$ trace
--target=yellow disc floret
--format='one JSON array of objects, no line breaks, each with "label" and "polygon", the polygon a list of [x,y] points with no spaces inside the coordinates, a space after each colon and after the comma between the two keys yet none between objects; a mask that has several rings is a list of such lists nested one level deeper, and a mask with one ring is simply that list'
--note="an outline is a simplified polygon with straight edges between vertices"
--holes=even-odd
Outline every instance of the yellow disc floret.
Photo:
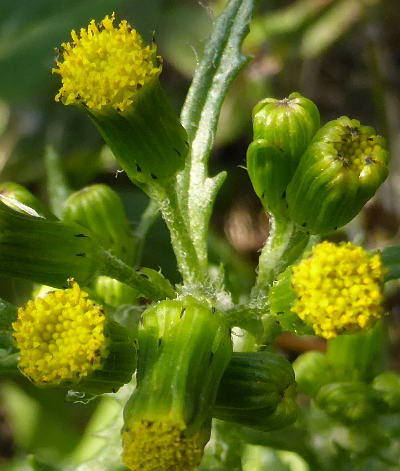
[{"label": "yellow disc floret", "polygon": [[36,384],[59,384],[63,381],[77,382],[101,366],[102,359],[107,355],[106,339],[104,334],[105,320],[105,315],[100,306],[95,305],[80,288],[75,281],[71,288],[51,292],[44,297],[28,302],[26,306],[18,309],[18,319],[13,323],[14,337],[20,352],[19,368]]},{"label": "yellow disc floret", "polygon": [[375,135],[372,128],[365,126],[352,127],[347,125],[340,128],[340,137],[336,142],[332,143],[337,153],[336,158],[342,162],[345,169],[349,169],[355,171],[358,175],[362,175],[363,171],[376,161],[376,154],[383,150],[382,143],[382,138]]},{"label": "yellow disc floret", "polygon": [[62,76],[62,87],[54,100],[61,101],[66,105],[75,104],[82,104],[93,110],[99,111],[106,107],[112,107],[118,111],[124,111],[132,104],[139,89],[160,73],[161,67],[155,65],[156,45],[146,46],[141,37],[125,20],[121,21],[117,29],[113,24],[115,17],[114,12],[111,17],[107,15],[98,26],[93,19],[86,29],[82,28],[79,36],[73,29],[71,33],[72,42],[62,44],[63,49],[61,53],[63,61],[57,61],[57,67],[52,71]]},{"label": "yellow disc floret", "polygon": [[316,334],[328,339],[336,337],[340,333],[357,331],[372,326],[383,314],[382,300],[383,296],[383,279],[385,270],[382,265],[380,255],[367,253],[362,247],[355,246],[349,242],[338,245],[328,242],[324,242],[314,247],[310,256],[302,260],[300,264],[293,269],[292,286],[298,297],[291,309],[306,323],[312,326]]},{"label": "yellow disc floret", "polygon": [[129,427],[125,427],[122,434],[123,444],[123,461],[131,471],[170,471],[174,470],[185,471],[193,471],[200,463],[203,452],[203,447],[202,442],[198,434],[191,436],[185,436],[185,425],[175,423],[175,421],[167,419],[163,421],[141,421],[133,422]]}]

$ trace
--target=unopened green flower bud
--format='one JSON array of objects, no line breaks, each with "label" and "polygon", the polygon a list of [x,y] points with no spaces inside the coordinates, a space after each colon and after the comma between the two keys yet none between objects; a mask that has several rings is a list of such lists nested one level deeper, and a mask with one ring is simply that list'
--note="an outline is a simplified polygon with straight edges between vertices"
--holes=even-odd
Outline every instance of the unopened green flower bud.
[{"label": "unopened green flower bud", "polygon": [[326,355],[321,352],[311,351],[301,355],[294,361],[293,366],[295,372],[296,382],[300,391],[309,396],[314,397],[322,386],[331,382],[335,379],[332,373],[331,367],[328,362]]},{"label": "unopened green flower bud", "polygon": [[96,184],[85,188],[71,195],[65,203],[63,213],[63,220],[67,222],[72,222],[77,223],[88,229],[96,236],[99,243],[114,255],[128,264],[132,263],[134,252],[134,237],[131,230],[122,201],[116,192],[106,185],[102,184]]},{"label": "unopened green flower bud", "polygon": [[27,189],[23,186],[13,182],[5,182],[0,185],[0,197],[2,202],[16,211],[20,212],[23,214],[29,214],[55,220],[57,218]]},{"label": "unopened green flower bud", "polygon": [[[214,417],[220,419],[265,431],[284,426],[295,421],[297,414],[297,409],[291,388],[295,385],[293,368],[288,360],[282,355],[273,351],[263,351],[247,353],[241,352],[234,353],[230,362],[222,378],[213,412]],[[293,401],[292,405],[288,404]]]},{"label": "unopened green flower bud", "polygon": [[373,383],[373,387],[375,391],[377,391],[389,408],[389,411],[393,413],[400,413],[400,375],[393,372],[384,372],[374,378]]},{"label": "unopened green flower bud", "polygon": [[72,278],[85,285],[95,276],[99,264],[97,245],[88,230],[76,224],[69,224],[59,221],[55,221],[20,213],[13,210],[0,201],[0,274],[8,276],[31,280],[38,283],[56,287],[65,287],[68,279]]},{"label": "unopened green flower bud", "polygon": [[254,140],[262,140],[270,146],[280,150],[284,159],[293,173],[296,168],[301,156],[320,126],[320,116],[317,106],[310,100],[302,96],[300,93],[294,92],[287,98],[281,99],[267,98],[258,103],[253,110],[253,118]]},{"label": "unopened green flower bud", "polygon": [[272,430],[284,427],[288,425],[292,424],[297,420],[299,409],[296,401],[297,393],[297,387],[293,384],[284,391],[282,398],[274,412],[272,413],[264,423],[264,430]]},{"label": "unopened green flower bud", "polygon": [[[364,332],[342,335],[330,340],[327,345],[327,358],[330,364],[331,368],[335,373],[338,380],[348,381],[351,380],[357,380],[369,383],[382,369],[383,358],[384,340],[385,335],[382,321],[378,321],[376,325]],[[367,297],[372,304],[371,297]]]},{"label": "unopened green flower bud", "polygon": [[78,106],[86,112],[96,125],[122,167],[132,180],[151,184],[153,180],[162,180],[170,178],[183,168],[188,148],[187,135],[164,91],[159,82],[161,67],[158,63],[155,44],[146,47],[141,37],[125,20],[121,21],[118,28],[114,26],[115,14],[104,18],[98,26],[93,19],[86,29],[82,28],[79,36],[74,30],[71,32],[72,42],[63,44],[62,59],[53,71],[61,76],[62,86],[56,98],[64,104]]},{"label": "unopened green flower bud", "polygon": [[254,141],[250,144],[247,154],[247,169],[255,191],[267,211],[277,216],[287,216],[286,188],[297,166],[302,154],[321,124],[318,110],[314,103],[298,93],[292,93],[289,97],[282,100],[268,98],[257,104],[253,111]]},{"label": "unopened green flower bud", "polygon": [[219,384],[232,355],[232,345],[229,328],[221,314],[207,306],[198,302],[192,298],[186,298],[181,301],[163,301],[143,313],[142,323],[139,327],[139,348],[140,352],[137,375],[137,389],[127,404],[124,412],[123,445],[123,460],[132,471],[175,470],[191,471],[200,463],[204,447],[209,438],[212,413]]},{"label": "unopened green flower bud", "polygon": [[94,288],[97,298],[101,299],[102,302],[108,305],[116,308],[121,305],[130,304],[136,304],[140,293],[133,288],[112,278],[105,276],[98,276],[94,283]]},{"label": "unopened green flower bud", "polygon": [[337,419],[346,423],[351,423],[367,421],[372,419],[375,415],[381,411],[385,411],[385,405],[377,392],[372,389],[369,385],[359,382],[339,382],[325,385],[320,388],[315,398],[315,401],[319,408],[323,409],[327,414]]},{"label": "unopened green flower bud", "polygon": [[388,167],[389,155],[385,147],[385,140],[376,134],[375,130],[371,127],[360,125],[359,121],[342,117],[328,123],[319,130],[303,155],[294,175],[287,188],[286,196],[290,218],[311,233],[325,233],[336,229],[346,224],[357,215],[367,201],[372,197],[388,175]]},{"label": "unopened green flower bud", "polygon": [[128,331],[118,324],[110,320],[102,308],[89,299],[87,293],[81,290],[77,283],[73,282],[71,288],[49,292],[45,297],[29,301],[25,307],[18,310],[18,319],[13,323],[14,335],[20,354],[19,369],[38,386],[48,386],[72,389],[93,395],[109,392],[114,392],[124,384],[129,382],[136,367],[136,348],[134,344],[135,339],[131,338]]},{"label": "unopened green flower bud", "polygon": [[[135,246],[135,240],[128,221],[124,206],[118,194],[105,184],[96,184],[85,188],[71,195],[64,204],[63,221],[77,223],[90,230],[97,239],[98,243],[128,265],[133,262]],[[116,307],[122,304],[130,304],[135,303],[139,294],[135,289],[109,277],[101,276],[95,280],[94,288],[98,297],[107,305]]]}]

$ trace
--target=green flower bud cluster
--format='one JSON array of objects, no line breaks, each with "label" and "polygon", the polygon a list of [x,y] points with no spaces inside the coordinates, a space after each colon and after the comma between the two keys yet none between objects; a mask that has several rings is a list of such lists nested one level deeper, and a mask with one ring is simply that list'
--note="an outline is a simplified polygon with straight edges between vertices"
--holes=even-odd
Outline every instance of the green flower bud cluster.
[{"label": "green flower bud cluster", "polygon": [[373,196],[388,174],[389,155],[385,147],[385,140],[371,127],[361,125],[359,121],[346,117],[342,117],[328,123],[319,129],[319,114],[315,105],[309,100],[296,93],[283,100],[265,99],[255,107],[253,116],[254,128],[254,141],[250,144],[247,155],[248,172],[256,193],[261,200],[266,210],[278,217],[291,219],[306,231],[315,234],[332,231],[344,225],[356,216],[368,200]]},{"label": "green flower bud cluster", "polygon": [[361,382],[339,382],[337,383],[332,383],[322,386],[315,397],[315,402],[318,407],[322,409],[329,415],[346,423],[364,422],[368,421],[380,412],[385,412],[386,408],[384,403],[377,392],[372,389],[369,385]]},{"label": "green flower bud cluster", "polygon": [[396,373],[387,371],[387,372],[382,373],[375,377],[372,384],[374,390],[378,392],[387,406],[390,412],[395,413],[400,413],[400,375]]},{"label": "green flower bud cluster", "polygon": [[398,375],[388,372],[382,373],[374,378],[373,376],[378,370],[378,359],[376,355],[382,345],[382,325],[379,324],[368,332],[363,334],[343,335],[328,342],[327,353],[317,352],[307,352],[299,356],[293,364],[297,383],[300,391],[313,399],[314,404],[335,419],[347,424],[358,423],[363,423],[372,419],[381,413],[396,412],[400,409],[399,395],[398,391],[399,381]]}]

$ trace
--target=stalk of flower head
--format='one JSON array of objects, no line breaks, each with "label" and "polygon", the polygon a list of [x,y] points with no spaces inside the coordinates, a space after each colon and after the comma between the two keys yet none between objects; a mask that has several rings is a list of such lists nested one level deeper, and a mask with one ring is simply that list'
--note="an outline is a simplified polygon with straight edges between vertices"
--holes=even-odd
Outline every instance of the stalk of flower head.
[{"label": "stalk of flower head", "polygon": [[45,386],[69,388],[91,394],[98,394],[106,392],[114,392],[130,380],[136,366],[136,354],[135,339],[126,329],[109,319],[102,307],[94,303],[76,282],[72,282],[71,287],[63,290],[50,291],[45,297],[29,301],[25,307],[19,308],[17,320],[12,324],[14,338],[20,353],[19,367],[22,373],[38,386]]},{"label": "stalk of flower head", "polygon": [[361,247],[355,246],[349,242],[336,245],[326,241],[313,247],[311,254],[304,257],[298,265],[290,268],[285,272],[271,292],[271,302],[272,310],[276,313],[291,312],[296,315],[305,323],[311,326],[316,334],[328,339],[335,338],[338,334],[356,332],[371,327],[383,316],[383,284],[385,271],[379,254],[370,254]]},{"label": "stalk of flower head", "polygon": [[123,461],[133,471],[167,470],[178,469],[193,470],[200,463],[204,447],[209,438],[211,427],[211,418],[219,383],[232,354],[232,346],[229,329],[220,313],[191,298],[186,298],[181,301],[164,301],[144,312],[142,325],[139,326],[139,358],[137,376],[137,389],[127,404],[124,412],[123,445]]}]

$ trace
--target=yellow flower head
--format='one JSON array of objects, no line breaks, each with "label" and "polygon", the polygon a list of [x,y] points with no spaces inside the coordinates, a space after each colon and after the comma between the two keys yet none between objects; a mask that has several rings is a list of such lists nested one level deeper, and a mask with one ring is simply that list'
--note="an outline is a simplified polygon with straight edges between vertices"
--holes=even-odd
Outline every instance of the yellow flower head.
[{"label": "yellow flower head", "polygon": [[44,384],[49,383],[57,385],[64,381],[78,382],[84,377],[101,366],[102,360],[107,355],[106,340],[104,333],[105,315],[100,306],[95,305],[80,288],[75,281],[70,289],[52,291],[45,297],[28,302],[24,308],[19,308],[17,321],[13,323],[14,337],[20,352],[19,368],[36,384]]},{"label": "yellow flower head", "polygon": [[57,61],[57,68],[53,69],[53,73],[59,74],[62,79],[62,87],[54,99],[62,102],[66,105],[75,104],[83,104],[91,110],[99,111],[106,107],[112,107],[118,111],[125,111],[133,102],[138,90],[161,72],[161,66],[154,66],[156,51],[155,43],[150,46],[144,44],[142,38],[125,20],[121,21],[118,28],[114,27],[115,13],[111,17],[107,15],[98,26],[93,19],[86,29],[82,28],[79,36],[73,29],[71,33],[72,42],[62,44],[62,62]]},{"label": "yellow flower head", "polygon": [[291,309],[306,323],[313,326],[314,331],[319,335],[328,339],[333,338],[344,332],[354,332],[371,326],[384,314],[382,305],[384,269],[379,254],[370,255],[361,247],[355,246],[349,242],[336,245],[329,242],[324,242],[314,247],[310,256],[302,260],[300,264],[293,269],[292,286],[298,297]]},{"label": "yellow flower head", "polygon": [[178,424],[170,418],[163,421],[147,421],[145,420],[133,422],[129,427],[125,427],[122,434],[123,446],[123,460],[127,467],[132,471],[166,471],[173,470],[192,471],[199,465],[203,454],[204,442],[201,438],[199,432],[192,436],[185,436],[186,425],[182,424]]}]

